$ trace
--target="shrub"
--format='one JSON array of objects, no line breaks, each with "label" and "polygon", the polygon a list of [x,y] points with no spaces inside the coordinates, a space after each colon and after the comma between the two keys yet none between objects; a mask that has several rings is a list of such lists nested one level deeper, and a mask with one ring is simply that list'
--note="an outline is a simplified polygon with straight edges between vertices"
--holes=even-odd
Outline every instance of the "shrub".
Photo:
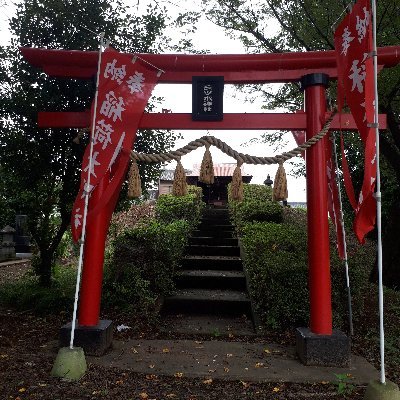
[{"label": "shrub", "polygon": [[76,277],[76,270],[69,267],[61,267],[57,266],[54,268],[52,284],[50,287],[44,287],[39,284],[38,277],[34,275],[33,270],[27,273],[17,281],[6,283],[0,286],[0,302],[3,306],[12,307],[18,310],[31,310],[40,315],[52,313],[58,313],[61,311],[68,311],[72,310],[74,298]]},{"label": "shrub", "polygon": [[[298,326],[307,326],[309,318],[308,265],[307,240],[307,210],[284,208],[284,223],[279,224],[259,222],[255,223],[246,223],[242,231],[242,242],[245,254],[245,267],[249,280],[250,290],[263,323],[270,328],[294,328]],[[360,247],[353,234],[347,234],[347,242],[354,316],[356,320],[362,313],[365,294],[369,285],[368,278],[371,265],[374,260],[374,250],[372,242]],[[334,231],[331,225],[330,235],[331,241],[332,305],[334,326],[343,330],[347,325],[347,294],[343,261],[338,258],[334,238]]]},{"label": "shrub", "polygon": [[257,309],[264,324],[271,328],[280,328],[292,326],[303,326],[308,319],[307,265],[306,240],[304,229],[288,224],[257,222],[244,224],[242,240],[245,253],[245,267],[249,280],[250,290]]},{"label": "shrub", "polygon": [[156,219],[165,223],[169,223],[179,219],[186,220],[192,228],[199,223],[204,206],[204,204],[201,199],[201,188],[193,187],[189,187],[189,192],[187,195],[178,197],[170,194],[165,194],[160,196],[157,201],[155,211]]},{"label": "shrub", "polygon": [[125,230],[130,229],[138,224],[154,218],[155,212],[154,213],[155,205],[147,202],[145,203],[132,205],[128,210],[115,213],[112,218],[109,231],[109,238],[114,239]]},{"label": "shrub", "polygon": [[171,292],[174,287],[173,280],[174,272],[178,266],[189,234],[190,226],[186,221],[178,220],[168,224],[152,220],[145,224],[139,225],[122,233],[113,241],[106,265],[104,285],[104,300],[106,305],[119,306],[139,311],[149,318],[154,312],[153,307],[157,298]]},{"label": "shrub", "polygon": [[[257,221],[274,222],[278,223],[283,221],[283,208],[281,204],[272,200],[272,188],[267,186],[261,185],[243,184],[243,201],[233,201],[229,196],[229,207],[232,219],[238,230],[240,232],[245,222],[255,222]],[[227,192],[230,193],[230,185]]]}]

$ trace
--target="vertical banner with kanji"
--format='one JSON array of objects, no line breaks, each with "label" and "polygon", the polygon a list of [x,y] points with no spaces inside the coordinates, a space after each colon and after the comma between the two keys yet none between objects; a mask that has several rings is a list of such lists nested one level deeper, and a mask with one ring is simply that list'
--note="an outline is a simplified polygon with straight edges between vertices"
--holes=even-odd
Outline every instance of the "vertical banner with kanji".
[{"label": "vertical banner with kanji", "polygon": [[[93,147],[91,158],[90,155],[90,142],[87,147],[83,158],[80,189],[72,210],[71,221],[72,237],[76,242],[81,236],[85,202],[85,193],[92,194],[102,179],[111,179],[107,183],[105,191],[95,204],[91,204],[90,211],[87,215],[88,223],[94,218],[97,213],[107,205],[111,198],[115,197],[115,192],[120,189],[129,159],[129,155],[136,137],[138,125],[153,89],[157,81],[158,70],[145,67],[140,60],[135,60],[108,47],[102,55],[99,76],[97,110],[92,106],[92,118],[95,111],[95,125],[91,127]],[[90,183],[87,181],[90,173]]]},{"label": "vertical banner with kanji", "polygon": [[[371,8],[369,0],[359,0],[335,31],[335,45],[338,74],[338,105],[344,104],[343,97],[345,97],[355,121],[364,145],[364,176],[362,188],[355,209],[355,218],[353,226],[356,236],[360,242],[364,242],[365,235],[374,227],[376,216],[376,201],[374,197],[376,174],[376,143],[375,132],[372,128],[374,121],[374,86],[372,29]],[[345,185],[349,185],[349,179],[345,179]]]}]

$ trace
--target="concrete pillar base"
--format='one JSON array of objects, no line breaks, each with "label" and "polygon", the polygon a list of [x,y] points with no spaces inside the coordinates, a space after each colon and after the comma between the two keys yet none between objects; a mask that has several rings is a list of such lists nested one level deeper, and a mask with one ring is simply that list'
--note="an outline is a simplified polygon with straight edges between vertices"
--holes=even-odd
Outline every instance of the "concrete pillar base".
[{"label": "concrete pillar base", "polygon": [[364,396],[364,400],[400,400],[400,394],[399,387],[395,383],[388,381],[383,385],[380,381],[371,381],[368,386],[366,392]]},{"label": "concrete pillar base", "polygon": [[[113,324],[111,320],[100,320],[97,326],[82,326],[77,324],[75,329],[74,346],[78,346],[83,348],[86,355],[102,356],[109,349],[112,344],[113,330]],[[61,327],[60,332],[60,347],[69,347],[72,324],[71,322]]]},{"label": "concrete pillar base", "polygon": [[311,332],[309,328],[297,328],[296,333],[296,352],[302,363],[309,366],[323,366],[344,367],[348,367],[350,363],[351,353],[351,347],[350,338],[348,337],[342,332],[334,329],[332,335],[318,335]]},{"label": "concrete pillar base", "polygon": [[80,379],[85,373],[87,369],[86,361],[83,349],[79,347],[74,347],[72,350],[68,347],[64,347],[59,350],[56,359],[51,372],[51,376],[59,377],[65,379],[72,381],[76,381]]}]

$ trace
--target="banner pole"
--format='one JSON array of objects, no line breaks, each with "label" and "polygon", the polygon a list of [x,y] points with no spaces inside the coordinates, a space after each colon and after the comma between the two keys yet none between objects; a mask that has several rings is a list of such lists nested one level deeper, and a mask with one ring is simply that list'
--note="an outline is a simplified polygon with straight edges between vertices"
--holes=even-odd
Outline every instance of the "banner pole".
[{"label": "banner pole", "polygon": [[80,283],[82,271],[83,259],[84,245],[86,230],[87,210],[88,210],[90,182],[92,165],[93,149],[93,135],[95,127],[97,105],[98,99],[98,90],[100,69],[105,33],[100,33],[99,53],[98,62],[96,82],[96,89],[95,93],[93,117],[92,121],[90,137],[90,148],[88,170],[88,175],[86,185],[84,188],[85,200],[84,212],[83,214],[82,231],[80,243],[80,252],[78,265],[77,278],[75,292],[73,315],[71,330],[70,345],[70,349],[73,349],[75,329],[79,295]]},{"label": "banner pole", "polygon": [[376,166],[377,170],[376,175],[376,191],[375,196],[377,204],[377,247],[378,269],[379,301],[379,314],[380,336],[380,354],[381,362],[380,381],[382,384],[386,384],[385,373],[385,356],[384,347],[385,343],[384,332],[384,318],[383,295],[383,281],[382,277],[383,273],[382,258],[382,239],[381,206],[381,190],[380,167],[380,154],[379,137],[378,114],[379,110],[377,80],[378,71],[377,62],[377,45],[376,34],[377,30],[376,23],[376,1],[372,0],[373,43],[373,56],[374,78],[374,98],[375,102],[374,115],[374,123],[376,139]]}]

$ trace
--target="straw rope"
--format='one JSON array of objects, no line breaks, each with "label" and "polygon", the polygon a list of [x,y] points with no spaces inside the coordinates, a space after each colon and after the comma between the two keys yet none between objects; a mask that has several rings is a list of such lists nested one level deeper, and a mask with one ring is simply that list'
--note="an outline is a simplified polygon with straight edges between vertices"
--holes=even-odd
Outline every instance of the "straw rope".
[{"label": "straw rope", "polygon": [[214,145],[223,152],[240,162],[251,164],[258,164],[265,165],[278,164],[283,162],[298,155],[315,144],[325,136],[329,130],[333,119],[337,111],[333,110],[329,118],[320,132],[301,145],[288,152],[285,152],[280,155],[269,157],[259,157],[241,153],[236,151],[224,142],[219,139],[212,136],[204,136],[191,142],[187,145],[177,150],[166,153],[152,154],[139,153],[132,150],[130,156],[132,160],[148,163],[166,162],[179,159],[181,157],[200,147],[210,145]]}]

